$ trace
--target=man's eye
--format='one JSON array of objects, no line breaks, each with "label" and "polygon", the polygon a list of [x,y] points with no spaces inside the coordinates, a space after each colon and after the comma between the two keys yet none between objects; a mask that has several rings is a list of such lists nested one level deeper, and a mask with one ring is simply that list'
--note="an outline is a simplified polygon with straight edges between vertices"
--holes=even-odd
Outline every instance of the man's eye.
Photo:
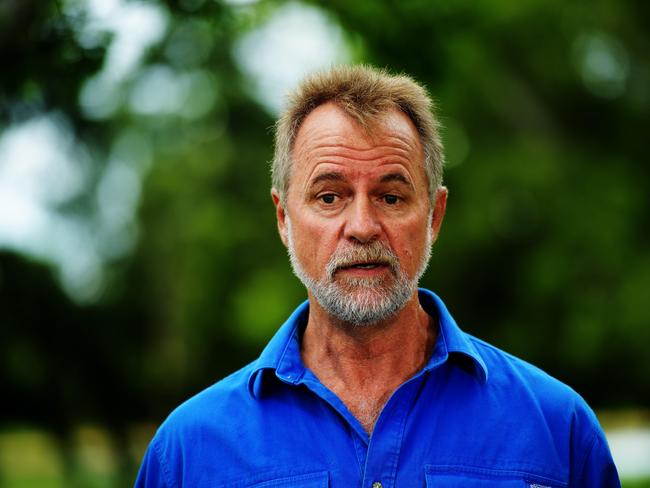
[{"label": "man's eye", "polygon": [[332,194],[324,194],[319,197],[322,202],[326,204],[330,204],[334,203],[336,199],[336,195]]},{"label": "man's eye", "polygon": [[383,196],[384,201],[388,204],[391,205],[398,203],[399,199],[400,198],[395,195],[388,194]]}]

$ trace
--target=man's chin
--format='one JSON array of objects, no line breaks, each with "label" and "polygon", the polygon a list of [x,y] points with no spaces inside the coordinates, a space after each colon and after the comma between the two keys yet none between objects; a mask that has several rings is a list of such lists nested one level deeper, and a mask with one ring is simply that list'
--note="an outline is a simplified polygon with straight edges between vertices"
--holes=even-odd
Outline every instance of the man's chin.
[{"label": "man's chin", "polygon": [[376,276],[374,277],[337,277],[333,282],[335,286],[343,291],[351,293],[361,292],[376,293],[390,293],[389,289],[395,285],[394,280],[391,276]]},{"label": "man's chin", "polygon": [[386,303],[396,302],[400,301],[399,297],[403,294],[404,290],[398,288],[397,283],[387,283],[386,280],[365,280],[362,282],[351,282],[337,283],[337,288],[341,296],[364,307],[373,308],[383,308]]}]

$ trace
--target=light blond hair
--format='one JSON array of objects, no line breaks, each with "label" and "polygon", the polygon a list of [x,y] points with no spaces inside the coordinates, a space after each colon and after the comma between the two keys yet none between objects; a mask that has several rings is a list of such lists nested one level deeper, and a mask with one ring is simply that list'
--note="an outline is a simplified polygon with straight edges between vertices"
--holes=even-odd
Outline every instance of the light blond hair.
[{"label": "light blond hair", "polygon": [[385,70],[363,65],[341,66],[307,76],[289,95],[287,105],[277,122],[275,128],[275,150],[272,165],[272,183],[284,205],[290,181],[293,145],[299,129],[305,118],[317,107],[328,102],[333,102],[367,130],[383,116],[391,110],[398,109],[410,118],[418,133],[424,152],[424,168],[428,179],[429,195],[433,203],[436,191],[442,183],[442,171],[444,159],[442,143],[439,134],[439,124],[434,115],[434,105],[425,88],[408,76],[390,74]]}]

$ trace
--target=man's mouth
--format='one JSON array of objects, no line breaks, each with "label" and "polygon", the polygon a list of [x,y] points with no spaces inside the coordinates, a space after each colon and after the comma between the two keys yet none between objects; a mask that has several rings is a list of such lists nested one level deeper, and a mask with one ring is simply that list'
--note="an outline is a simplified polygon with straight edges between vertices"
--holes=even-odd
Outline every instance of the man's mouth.
[{"label": "man's mouth", "polygon": [[341,276],[363,278],[375,278],[390,273],[397,277],[399,270],[399,261],[392,251],[385,245],[377,241],[376,241],[365,247],[351,247],[338,250],[331,258],[327,265],[327,274],[331,280],[340,272]]},{"label": "man's mouth", "polygon": [[339,267],[339,269],[374,269],[380,267],[387,266],[387,263],[381,262],[361,262],[357,263],[353,263],[344,265]]}]

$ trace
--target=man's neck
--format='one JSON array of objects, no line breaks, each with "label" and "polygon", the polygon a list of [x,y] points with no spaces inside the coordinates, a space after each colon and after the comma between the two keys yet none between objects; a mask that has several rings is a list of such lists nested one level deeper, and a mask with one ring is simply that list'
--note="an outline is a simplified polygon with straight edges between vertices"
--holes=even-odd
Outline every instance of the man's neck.
[{"label": "man's neck", "polygon": [[393,317],[381,323],[357,326],[342,323],[328,314],[310,296],[310,310],[308,323],[302,340],[301,353],[305,364],[319,379],[326,386],[337,394],[369,433],[386,401],[395,390],[424,366],[431,352],[436,336],[436,330],[432,324],[432,319],[421,307],[416,293],[403,309]]}]

